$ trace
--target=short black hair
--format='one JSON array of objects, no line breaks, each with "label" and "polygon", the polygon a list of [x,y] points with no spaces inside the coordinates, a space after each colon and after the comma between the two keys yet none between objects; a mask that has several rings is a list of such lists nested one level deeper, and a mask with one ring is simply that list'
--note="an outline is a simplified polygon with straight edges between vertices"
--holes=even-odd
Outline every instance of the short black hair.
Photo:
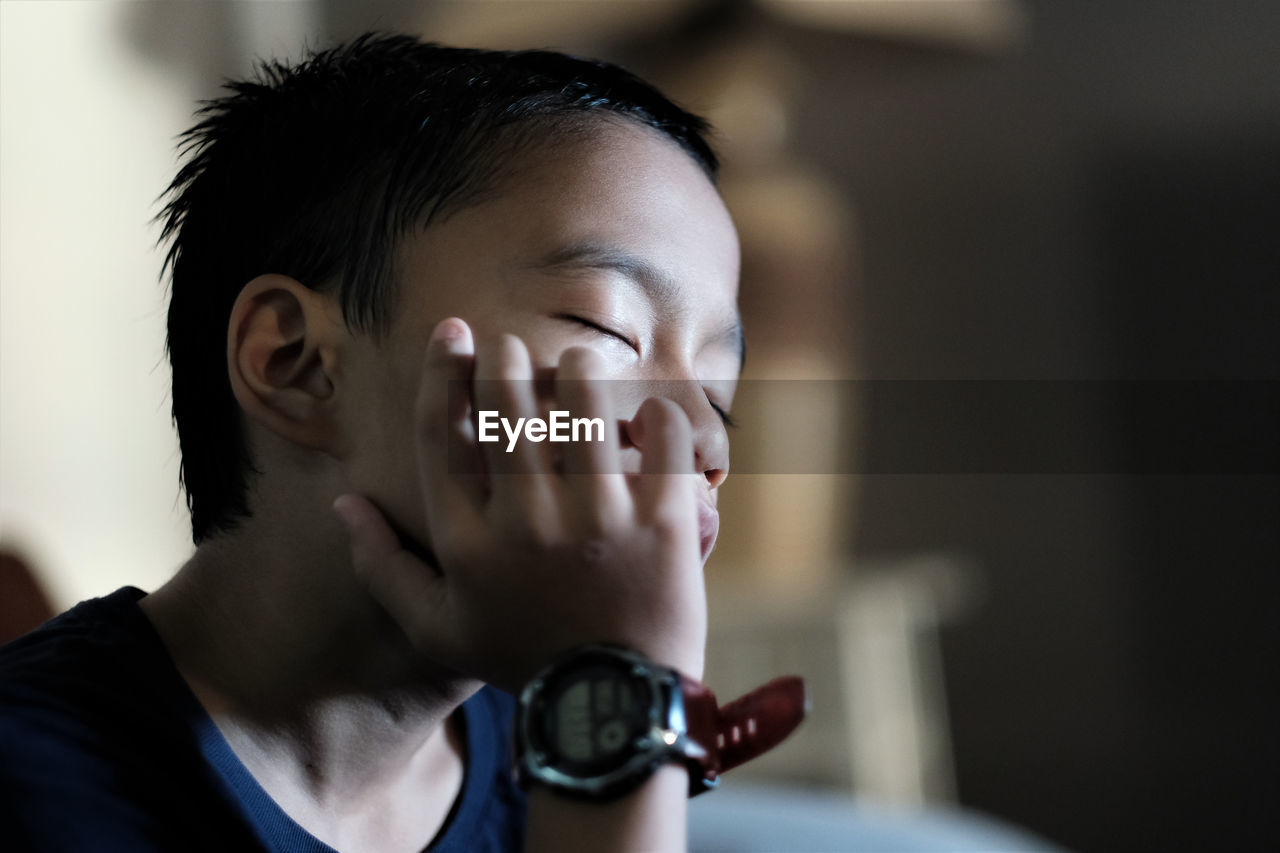
[{"label": "short black hair", "polygon": [[202,103],[197,124],[179,138],[185,162],[164,195],[162,242],[170,242],[163,269],[170,277],[167,348],[172,370],[172,411],[182,454],[180,474],[197,544],[248,515],[248,481],[255,471],[242,432],[226,364],[226,335],[231,309],[242,287],[259,274],[285,274],[316,290],[335,291],[350,328],[377,335],[389,325],[395,245],[409,230],[437,222],[492,187],[499,170],[530,142],[549,142],[600,118],[619,117],[660,131],[683,148],[714,183],[718,162],[707,141],[707,122],[675,106],[654,87],[615,65],[542,50],[507,52],[445,47],[400,34],[367,34],[347,43],[310,55],[298,63],[262,62],[253,78],[226,82],[227,96]]}]

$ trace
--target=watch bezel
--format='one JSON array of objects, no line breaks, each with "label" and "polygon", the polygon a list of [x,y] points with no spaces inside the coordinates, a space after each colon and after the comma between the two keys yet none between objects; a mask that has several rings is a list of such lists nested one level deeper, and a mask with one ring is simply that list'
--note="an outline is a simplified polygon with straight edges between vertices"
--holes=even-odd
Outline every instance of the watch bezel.
[{"label": "watch bezel", "polygon": [[[529,682],[520,694],[515,739],[517,773],[522,783],[538,782],[571,796],[598,801],[616,798],[632,790],[648,778],[663,764],[674,762],[690,764],[705,756],[705,750],[689,738],[680,675],[676,670],[656,664],[637,652],[620,647],[596,644],[579,649],[549,667]],[[650,698],[647,716],[647,732],[631,743],[632,754],[615,768],[596,774],[575,773],[543,743],[539,730],[547,712],[545,698],[552,688],[561,688],[577,674],[596,669],[603,665],[615,670],[621,677],[641,686]]]}]

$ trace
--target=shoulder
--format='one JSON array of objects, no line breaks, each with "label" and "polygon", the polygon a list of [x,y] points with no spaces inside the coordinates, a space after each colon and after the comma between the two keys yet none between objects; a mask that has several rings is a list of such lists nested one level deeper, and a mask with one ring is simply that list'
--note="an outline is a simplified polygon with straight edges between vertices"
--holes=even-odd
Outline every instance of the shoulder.
[{"label": "shoulder", "polygon": [[90,722],[102,733],[119,727],[135,728],[142,722],[163,716],[177,700],[176,676],[161,643],[135,602],[143,595],[138,589],[124,588],[109,596],[83,602],[32,632],[0,648],[0,705],[8,731],[19,725],[29,731],[69,732]]},{"label": "shoulder", "polygon": [[0,812],[6,838],[16,833],[22,850],[93,850],[202,849],[184,836],[184,822],[207,823],[212,810],[224,821],[224,800],[215,795],[191,723],[194,702],[136,602],[142,592],[128,588],[106,597],[85,602],[0,649]]}]

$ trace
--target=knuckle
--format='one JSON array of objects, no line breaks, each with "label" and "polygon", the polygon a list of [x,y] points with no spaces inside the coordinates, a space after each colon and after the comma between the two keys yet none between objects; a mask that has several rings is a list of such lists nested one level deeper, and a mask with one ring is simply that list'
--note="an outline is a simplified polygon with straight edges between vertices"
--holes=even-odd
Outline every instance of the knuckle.
[{"label": "knuckle", "polygon": [[517,541],[517,546],[536,552],[546,552],[554,550],[560,546],[563,540],[563,536],[559,526],[549,513],[535,509],[524,513],[518,513],[513,524],[513,533]]},{"label": "knuckle", "polygon": [[588,537],[579,543],[577,551],[579,558],[586,567],[593,568],[606,567],[614,562],[617,548],[613,541],[603,536],[597,535]]},{"label": "knuckle", "polygon": [[656,535],[663,539],[669,539],[679,537],[688,525],[688,520],[669,510],[660,510],[654,516],[651,522],[651,526]]},{"label": "knuckle", "polygon": [[614,512],[610,512],[607,507],[602,504],[607,502],[593,501],[593,505],[585,509],[577,526],[580,538],[584,541],[598,540],[604,541],[616,536],[622,531],[622,525]]}]

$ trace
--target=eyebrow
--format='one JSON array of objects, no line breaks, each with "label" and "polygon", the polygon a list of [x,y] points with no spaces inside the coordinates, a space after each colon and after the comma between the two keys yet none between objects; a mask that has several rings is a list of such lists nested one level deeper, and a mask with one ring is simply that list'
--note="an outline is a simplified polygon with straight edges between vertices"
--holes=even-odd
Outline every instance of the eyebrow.
[{"label": "eyebrow", "polygon": [[[677,304],[678,286],[665,273],[643,258],[619,248],[590,243],[563,246],[531,264],[531,268],[541,270],[572,269],[602,270],[616,273],[639,286],[659,305],[670,310]],[[722,344],[738,353],[740,372],[745,363],[746,347],[743,327],[740,319],[736,317],[711,338],[712,344]]]}]

